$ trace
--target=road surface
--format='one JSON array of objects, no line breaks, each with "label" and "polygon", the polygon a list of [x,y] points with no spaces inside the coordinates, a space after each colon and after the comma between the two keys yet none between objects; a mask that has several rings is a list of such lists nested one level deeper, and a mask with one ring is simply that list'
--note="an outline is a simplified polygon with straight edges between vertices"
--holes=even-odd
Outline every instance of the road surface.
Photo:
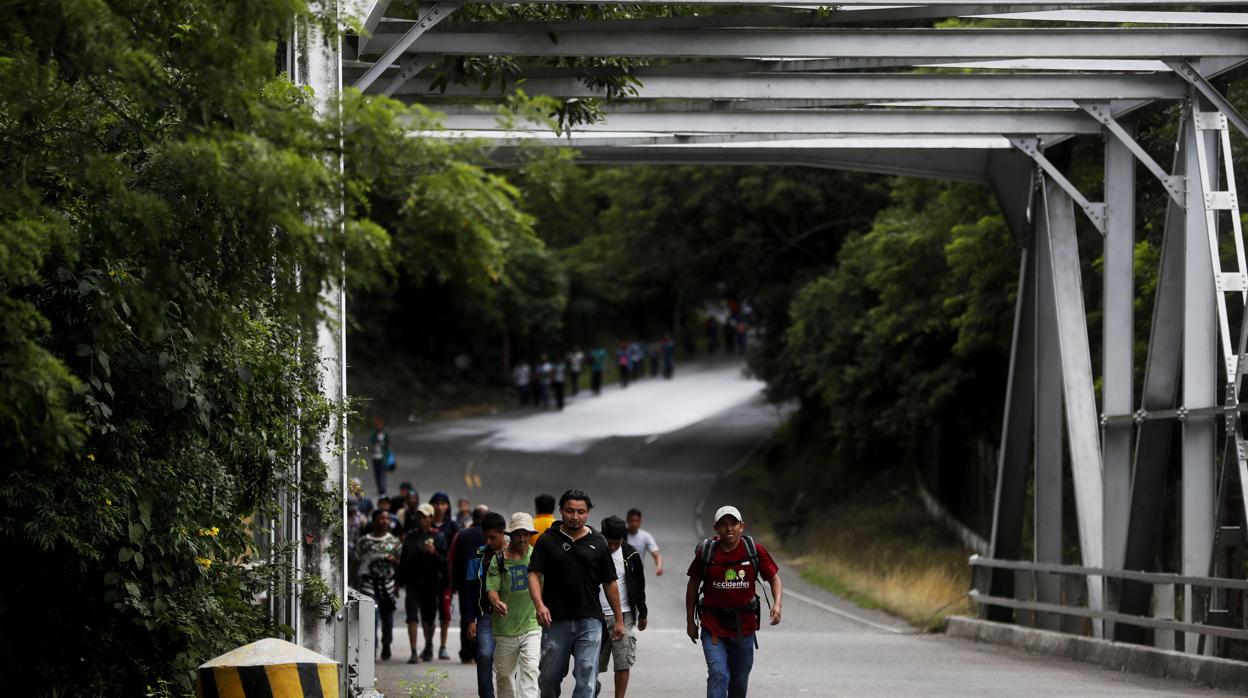
[{"label": "road surface", "polygon": [[[686,569],[716,507],[729,502],[717,484],[722,475],[744,459],[778,424],[783,415],[761,400],[762,383],[744,377],[739,364],[721,362],[680,370],[674,380],[647,379],[623,389],[611,385],[596,399],[583,393],[561,413],[514,410],[500,415],[392,431],[398,469],[388,477],[391,487],[410,479],[425,500],[436,490],[449,490],[453,501],[463,495],[503,513],[532,510],[534,495],[581,487],[593,497],[592,523],[635,506],[644,511],[644,527],[656,536],[665,559],[665,576],[654,577],[652,560],[646,563],[650,627],[639,635],[638,659],[631,676],[630,696],[696,696],[705,693],[705,666],[700,649],[685,636],[683,601]],[[1191,695],[1213,693],[1185,683],[1144,678],[1088,665],[915,632],[883,613],[863,610],[800,579],[781,562],[786,595],[782,625],[760,632],[750,693],[760,696],[810,696],[983,695],[1039,696]],[[378,686],[387,696],[398,696],[400,681],[424,680],[430,666],[450,674],[440,685],[449,696],[476,696],[474,667],[453,660],[409,665],[407,636],[399,603],[392,660],[377,663]],[[453,659],[459,642],[456,620],[448,643]],[[611,681],[604,681],[603,696],[612,695]],[[563,695],[572,693],[570,676]]]}]

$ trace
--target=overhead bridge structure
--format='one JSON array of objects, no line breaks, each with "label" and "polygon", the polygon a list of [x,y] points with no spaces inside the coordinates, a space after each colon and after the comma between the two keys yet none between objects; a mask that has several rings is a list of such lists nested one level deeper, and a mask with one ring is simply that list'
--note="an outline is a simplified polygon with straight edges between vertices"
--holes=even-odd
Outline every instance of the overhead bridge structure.
[{"label": "overhead bridge structure", "polygon": [[[829,6],[821,0],[685,0],[679,17],[487,22],[455,3],[437,1],[402,19],[382,0],[368,7],[361,34],[347,39],[341,59],[343,84],[444,110],[449,135],[491,139],[503,160],[514,146],[536,142],[575,148],[587,163],[759,163],[809,166],[982,183],[991,188],[1022,253],[1008,392],[1004,404],[990,558],[1041,564],[1039,572],[989,566],[976,594],[990,618],[1163,645],[1176,641],[1187,652],[1231,654],[1246,626],[1242,590],[1202,587],[1202,578],[1243,578],[1248,469],[1240,393],[1248,356],[1248,278],[1231,143],[1248,135],[1248,123],[1226,97],[1228,83],[1248,65],[1248,13],[1232,2],[1159,2],[961,2],[934,0]],[[1142,386],[1133,365],[1137,176],[1155,179],[1169,200]],[[499,125],[495,106],[517,82],[526,93],[601,100],[603,119],[555,135],[543,124]],[[435,73],[446,56],[511,57],[519,68],[504,89],[438,84]],[[1060,154],[1072,138],[1104,142],[1103,184],[1091,190],[1075,186]],[[1157,104],[1169,105],[1179,134],[1172,154],[1156,158],[1135,139],[1137,117]],[[1103,243],[1103,298],[1085,298],[1077,231]],[[1072,483],[1079,557],[1062,556],[1064,480]],[[1094,366],[1086,310],[1090,302],[1102,306],[1101,365]],[[1123,570],[1178,574],[1170,585],[1120,577]],[[584,58],[636,58],[637,67],[578,67]],[[636,88],[607,95],[601,77],[634,76]],[[1074,590],[1057,567],[1078,562],[1080,586]],[[1081,623],[1063,623],[1053,606],[1079,607]],[[1165,521],[1177,509],[1177,546]],[[1127,622],[1128,616],[1171,621],[1169,625]],[[951,18],[964,18],[957,28],[937,28]]]}]

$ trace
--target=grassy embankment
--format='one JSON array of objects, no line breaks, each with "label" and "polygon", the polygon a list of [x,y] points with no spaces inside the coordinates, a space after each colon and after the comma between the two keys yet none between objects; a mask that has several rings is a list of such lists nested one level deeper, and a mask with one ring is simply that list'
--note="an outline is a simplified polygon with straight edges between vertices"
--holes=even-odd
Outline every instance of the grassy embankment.
[{"label": "grassy embankment", "polygon": [[797,438],[796,427],[790,424],[779,430],[774,440],[737,477],[751,499],[751,510],[766,512],[760,524],[782,542],[784,552],[799,569],[803,578],[864,607],[882,609],[928,631],[942,628],[946,616],[970,613],[973,605],[965,596],[970,587],[969,552],[934,520],[923,507],[908,468],[894,467],[858,476],[830,472],[826,462],[826,445]]}]

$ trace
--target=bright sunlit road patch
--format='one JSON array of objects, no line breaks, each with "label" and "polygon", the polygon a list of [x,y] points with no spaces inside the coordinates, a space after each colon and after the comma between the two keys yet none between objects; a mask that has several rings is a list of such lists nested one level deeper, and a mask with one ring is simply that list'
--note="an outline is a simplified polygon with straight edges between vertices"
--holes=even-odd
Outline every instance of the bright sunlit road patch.
[{"label": "bright sunlit road patch", "polygon": [[584,390],[560,412],[554,410],[511,413],[494,417],[461,421],[446,429],[437,428],[421,434],[420,439],[457,438],[481,434],[479,445],[489,449],[534,452],[582,453],[598,440],[613,437],[649,437],[651,443],[660,435],[681,429],[757,397],[765,387],[761,381],[743,376],[741,363],[726,365],[678,372],[672,381],[648,377],[623,389],[615,385],[605,386],[600,397],[594,397]]}]

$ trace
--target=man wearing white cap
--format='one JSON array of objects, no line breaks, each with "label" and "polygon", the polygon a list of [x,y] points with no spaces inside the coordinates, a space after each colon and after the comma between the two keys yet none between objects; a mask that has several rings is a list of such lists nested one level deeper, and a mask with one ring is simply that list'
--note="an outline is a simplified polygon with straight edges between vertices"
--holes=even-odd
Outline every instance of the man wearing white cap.
[{"label": "man wearing white cap", "polygon": [[734,506],[722,506],[715,513],[716,538],[705,540],[697,546],[694,558],[687,572],[689,579],[686,596],[687,632],[693,642],[701,641],[708,669],[707,698],[745,698],[756,644],[755,633],[760,624],[761,614],[755,584],[759,578],[769,582],[774,600],[769,616],[771,626],[781,621],[782,588],[778,567],[766,549],[743,534],[744,524],[740,511]]},{"label": "man wearing white cap", "polygon": [[505,533],[509,536],[509,543],[502,555],[496,555],[486,574],[486,588],[492,612],[491,621],[495,644],[494,662],[498,698],[535,698],[539,695],[538,677],[541,643],[541,627],[538,623],[535,608],[529,590],[530,536],[537,534],[531,516],[523,511],[512,515]]}]

